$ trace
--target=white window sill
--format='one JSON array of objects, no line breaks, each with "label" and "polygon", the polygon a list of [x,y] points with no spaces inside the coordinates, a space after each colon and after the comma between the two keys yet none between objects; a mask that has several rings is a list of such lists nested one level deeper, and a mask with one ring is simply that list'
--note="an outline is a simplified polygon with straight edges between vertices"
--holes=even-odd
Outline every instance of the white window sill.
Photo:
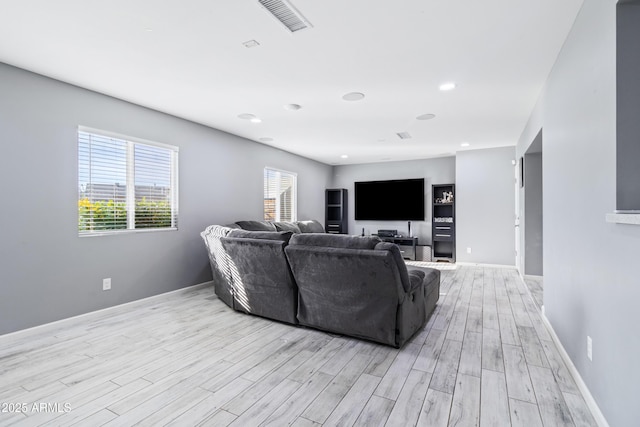
[{"label": "white window sill", "polygon": [[93,237],[113,235],[130,234],[140,233],[161,232],[172,231],[176,231],[179,229],[176,227],[166,227],[162,228],[152,228],[130,229],[124,229],[104,231],[91,232],[87,232],[77,235],[82,238],[89,237]]},{"label": "white window sill", "polygon": [[627,224],[636,225],[640,225],[640,214],[633,213],[607,213],[606,216],[606,222],[609,223]]}]

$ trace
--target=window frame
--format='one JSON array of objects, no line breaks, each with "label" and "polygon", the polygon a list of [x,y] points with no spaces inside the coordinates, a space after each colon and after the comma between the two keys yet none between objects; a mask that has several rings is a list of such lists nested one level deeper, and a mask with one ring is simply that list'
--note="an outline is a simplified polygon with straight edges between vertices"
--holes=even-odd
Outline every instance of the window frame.
[{"label": "window frame", "polygon": [[[79,193],[80,189],[80,132],[102,137],[126,141],[126,206],[127,212],[133,212],[133,215],[127,215],[127,228],[122,229],[81,231],[79,227],[81,214],[77,211],[76,223],[79,237],[91,237],[122,234],[157,232],[178,231],[179,203],[179,147],[172,145],[130,136],[110,131],[82,126],[78,126],[76,134],[77,164],[77,185],[78,195],[76,203],[80,201]],[[171,209],[171,226],[167,227],[141,228],[135,228],[135,210],[136,206],[135,193],[135,145],[155,147],[169,150],[171,158],[170,171],[170,181],[169,185],[171,194],[169,198]]]},{"label": "window frame", "polygon": [[[263,170],[263,219],[267,221],[264,201],[266,200],[264,193],[265,181],[267,171],[274,172],[278,174],[285,174],[291,176],[293,180],[293,186],[292,197],[293,201],[291,209],[291,222],[297,221],[297,204],[298,200],[297,193],[297,187],[298,189],[297,180],[298,174],[295,172],[285,170],[268,166],[265,166]],[[275,217],[272,221],[274,222],[278,222],[282,221],[280,214],[281,211],[279,198],[276,198]],[[279,188],[277,193],[281,194]]]}]

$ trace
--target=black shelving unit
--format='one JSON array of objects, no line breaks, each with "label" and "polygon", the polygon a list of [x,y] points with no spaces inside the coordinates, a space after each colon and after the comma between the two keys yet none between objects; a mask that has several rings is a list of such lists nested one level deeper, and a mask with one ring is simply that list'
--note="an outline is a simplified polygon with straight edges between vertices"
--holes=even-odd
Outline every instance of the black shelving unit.
[{"label": "black shelving unit", "polygon": [[433,200],[432,209],[432,261],[444,261],[455,262],[456,247],[455,240],[455,184],[442,184],[438,185],[432,185],[432,196]]},{"label": "black shelving unit", "polygon": [[348,215],[347,202],[347,189],[326,189],[325,194],[325,229],[327,233],[336,234],[347,234],[348,230],[347,213]]}]

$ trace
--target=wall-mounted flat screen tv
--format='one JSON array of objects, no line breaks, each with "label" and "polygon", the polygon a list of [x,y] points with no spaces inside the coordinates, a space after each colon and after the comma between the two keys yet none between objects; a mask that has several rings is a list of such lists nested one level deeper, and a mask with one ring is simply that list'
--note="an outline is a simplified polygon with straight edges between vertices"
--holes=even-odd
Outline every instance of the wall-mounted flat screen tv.
[{"label": "wall-mounted flat screen tv", "polygon": [[355,182],[355,220],[425,220],[425,201],[424,178],[414,179],[359,182]]}]

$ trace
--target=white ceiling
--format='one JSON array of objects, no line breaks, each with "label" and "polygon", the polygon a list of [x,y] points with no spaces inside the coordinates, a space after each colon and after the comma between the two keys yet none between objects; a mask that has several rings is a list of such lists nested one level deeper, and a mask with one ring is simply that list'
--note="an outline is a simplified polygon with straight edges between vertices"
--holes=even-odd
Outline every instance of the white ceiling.
[{"label": "white ceiling", "polygon": [[[291,34],[254,0],[19,0],[0,0],[0,61],[251,139],[274,138],[267,144],[329,164],[365,163],[435,157],[454,154],[467,141],[470,149],[515,145],[524,127],[549,72],[584,0],[290,0],[314,27]],[[341,96],[354,90],[367,96],[359,102],[344,101]],[[261,117],[263,123],[253,123],[236,117],[245,112]],[[454,91],[439,92],[438,85],[451,80],[458,84]],[[417,121],[416,117],[427,112],[437,115],[433,120]],[[293,102],[303,107],[291,112],[282,106]],[[401,140],[395,133],[409,131],[413,139]],[[261,45],[248,49],[242,43],[254,39]]]}]

